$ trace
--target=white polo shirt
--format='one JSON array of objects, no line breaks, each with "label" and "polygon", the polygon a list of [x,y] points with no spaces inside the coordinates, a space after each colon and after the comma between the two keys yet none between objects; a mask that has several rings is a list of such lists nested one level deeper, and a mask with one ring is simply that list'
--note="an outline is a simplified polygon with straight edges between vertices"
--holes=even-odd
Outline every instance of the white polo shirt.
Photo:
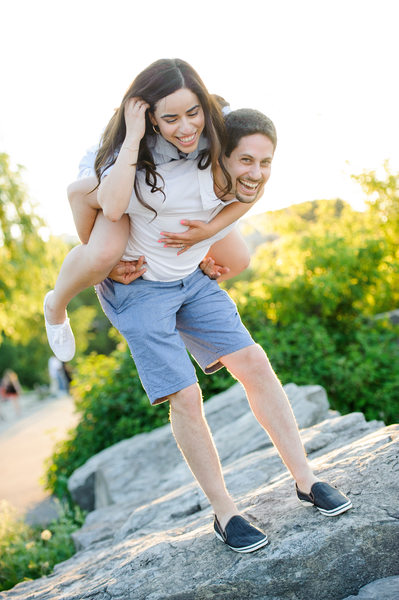
[{"label": "white polo shirt", "polygon": [[[130,233],[127,246],[122,260],[131,261],[143,255],[146,260],[146,272],[142,278],[155,281],[174,281],[186,277],[195,270],[214,242],[223,238],[235,225],[230,225],[211,238],[194,245],[181,255],[177,255],[178,248],[166,248],[159,242],[161,231],[172,232],[186,231],[187,227],[180,224],[181,219],[209,221],[225,206],[236,201],[224,202],[219,199],[214,192],[211,168],[200,170],[197,163],[198,149],[184,158],[179,158],[177,149],[160,135],[150,138],[149,143],[155,162],[157,171],[164,181],[164,195],[160,192],[151,193],[151,189],[145,182],[145,171],[137,171],[136,176],[140,189],[142,200],[157,211],[157,215],[139,202],[134,191],[126,212],[130,218]],[[98,149],[98,145],[90,148],[80,162],[78,178],[95,175],[94,164]],[[199,149],[206,147],[206,139],[201,139]]]},{"label": "white polo shirt", "polygon": [[133,192],[127,211],[130,218],[130,234],[123,260],[132,260],[144,256],[147,263],[144,279],[156,281],[173,281],[184,278],[193,272],[207,253],[211,244],[224,237],[235,225],[230,225],[211,238],[194,245],[182,254],[177,255],[178,248],[165,248],[159,241],[162,231],[178,232],[188,229],[179,222],[183,219],[209,221],[229,203],[221,201],[215,194],[213,188],[213,180],[210,166],[205,170],[198,169],[196,160],[179,159],[157,166],[157,172],[163,177],[165,184],[163,189],[165,196],[160,192],[151,193],[151,189],[145,182],[145,173],[139,170],[136,174],[143,200],[157,211],[157,215],[152,211],[141,204]]}]

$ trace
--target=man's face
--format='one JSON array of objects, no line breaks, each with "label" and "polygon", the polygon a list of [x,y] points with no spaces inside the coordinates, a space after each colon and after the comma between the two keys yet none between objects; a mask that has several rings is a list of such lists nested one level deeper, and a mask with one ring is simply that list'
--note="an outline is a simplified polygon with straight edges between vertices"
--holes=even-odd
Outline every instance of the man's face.
[{"label": "man's face", "polygon": [[274,149],[273,144],[267,136],[258,133],[247,136],[241,138],[238,144],[229,157],[224,157],[223,162],[232,179],[232,192],[239,201],[246,203],[252,203],[259,199],[263,193],[264,187],[270,176],[271,172],[271,165],[274,153]]}]

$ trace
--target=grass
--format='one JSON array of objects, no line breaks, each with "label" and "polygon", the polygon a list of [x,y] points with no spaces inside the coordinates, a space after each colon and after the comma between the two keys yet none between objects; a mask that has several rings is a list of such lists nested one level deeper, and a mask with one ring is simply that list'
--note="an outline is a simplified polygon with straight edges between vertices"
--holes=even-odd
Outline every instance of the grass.
[{"label": "grass", "polygon": [[6,500],[0,500],[0,591],[9,589],[18,583],[23,581],[32,580],[51,573],[54,565],[71,557],[76,551],[70,534],[83,525],[84,515],[77,506],[73,511],[65,505],[60,505],[60,515],[45,528],[27,525],[12,506]]}]

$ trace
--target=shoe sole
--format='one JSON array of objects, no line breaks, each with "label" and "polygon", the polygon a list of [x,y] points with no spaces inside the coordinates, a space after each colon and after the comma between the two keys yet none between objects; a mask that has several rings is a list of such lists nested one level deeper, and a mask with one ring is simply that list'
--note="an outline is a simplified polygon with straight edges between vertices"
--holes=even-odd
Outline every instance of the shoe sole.
[{"label": "shoe sole", "polygon": [[239,553],[250,553],[255,551],[263,547],[268,544],[268,540],[267,537],[260,541],[248,546],[240,548],[234,547],[229,544],[215,531],[214,532],[216,538],[226,545],[232,550]]},{"label": "shoe sole", "polygon": [[336,516],[345,512],[352,508],[352,503],[350,500],[344,504],[337,507],[329,510],[321,508],[312,503],[305,500],[302,500],[298,498],[298,500],[303,506],[308,507],[312,507],[316,508],[319,512],[325,516]]}]

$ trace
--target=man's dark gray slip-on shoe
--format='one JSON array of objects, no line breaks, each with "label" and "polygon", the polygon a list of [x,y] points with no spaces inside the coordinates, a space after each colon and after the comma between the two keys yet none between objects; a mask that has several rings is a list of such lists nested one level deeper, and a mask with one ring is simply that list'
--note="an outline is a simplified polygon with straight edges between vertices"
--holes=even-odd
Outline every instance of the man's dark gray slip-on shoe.
[{"label": "man's dark gray slip-on shoe", "polygon": [[324,482],[317,482],[311,486],[310,494],[306,494],[300,490],[296,484],[296,490],[298,498],[304,505],[314,505],[324,516],[336,516],[352,508],[351,500],[349,499],[337,489]]},{"label": "man's dark gray slip-on shoe", "polygon": [[224,532],[216,516],[214,519],[214,531],[217,538],[224,543],[231,549],[236,552],[243,553],[249,553],[257,550],[266,545],[268,542],[267,535],[254,527],[241,516],[235,515],[227,522]]}]

